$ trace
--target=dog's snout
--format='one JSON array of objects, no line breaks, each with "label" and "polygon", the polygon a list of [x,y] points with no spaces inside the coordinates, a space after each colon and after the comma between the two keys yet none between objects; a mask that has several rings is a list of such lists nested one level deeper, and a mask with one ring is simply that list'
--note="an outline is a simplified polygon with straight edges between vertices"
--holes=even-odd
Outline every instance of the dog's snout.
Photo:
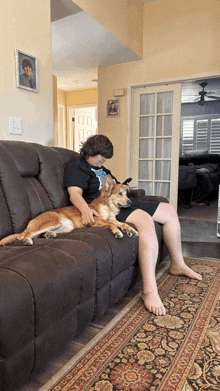
[{"label": "dog's snout", "polygon": [[126,201],[126,203],[122,206],[126,208],[127,207],[131,206],[132,202],[128,197]]}]

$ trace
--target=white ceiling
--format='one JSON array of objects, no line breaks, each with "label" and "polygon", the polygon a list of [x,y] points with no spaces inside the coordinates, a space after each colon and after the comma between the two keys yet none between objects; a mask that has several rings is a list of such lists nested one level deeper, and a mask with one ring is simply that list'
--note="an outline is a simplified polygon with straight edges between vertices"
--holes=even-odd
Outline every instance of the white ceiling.
[{"label": "white ceiling", "polygon": [[58,5],[58,0],[53,0],[51,13],[52,17],[52,47],[53,69],[53,74],[57,76],[58,88],[65,91],[72,90],[92,88],[97,87],[97,82],[92,81],[97,79],[97,68],[99,67],[140,60],[140,57],[136,54],[88,14],[80,9],[72,7],[72,0],[62,0]]},{"label": "white ceiling", "polygon": [[[51,0],[52,49],[53,65],[53,74],[57,76],[58,88],[65,91],[94,88],[98,86],[97,79],[97,68],[99,67],[140,60],[140,58],[118,39],[71,0]],[[182,103],[195,102],[200,99],[199,92],[203,88],[199,85],[205,81],[209,84],[204,88],[207,92],[211,91],[209,95],[216,95],[220,96],[220,78],[216,79],[200,80],[182,83]],[[146,3],[158,0],[141,0]],[[206,95],[205,100],[211,100]]]},{"label": "white ceiling", "polygon": [[205,85],[204,91],[208,93],[206,94],[205,98],[205,101],[210,101],[217,100],[208,96],[214,96],[218,97],[218,100],[220,100],[220,78],[211,78],[213,79],[198,80],[187,82],[182,83],[182,90],[181,103],[190,103],[197,102],[200,100],[200,96],[199,92],[202,91],[202,87],[200,84],[206,81],[207,85],[206,87]]}]

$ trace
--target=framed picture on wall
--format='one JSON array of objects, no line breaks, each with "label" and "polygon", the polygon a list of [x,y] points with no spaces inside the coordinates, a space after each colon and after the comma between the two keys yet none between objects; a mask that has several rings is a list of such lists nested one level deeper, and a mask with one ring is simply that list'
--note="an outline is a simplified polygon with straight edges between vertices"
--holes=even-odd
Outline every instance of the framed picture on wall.
[{"label": "framed picture on wall", "polygon": [[107,100],[107,117],[110,118],[119,117],[119,99],[109,99],[111,100]]},{"label": "framed picture on wall", "polygon": [[37,65],[37,61],[36,57],[35,57],[17,49],[15,50],[16,68],[16,84],[18,88],[20,88],[28,90],[34,92],[38,92],[38,78]]}]

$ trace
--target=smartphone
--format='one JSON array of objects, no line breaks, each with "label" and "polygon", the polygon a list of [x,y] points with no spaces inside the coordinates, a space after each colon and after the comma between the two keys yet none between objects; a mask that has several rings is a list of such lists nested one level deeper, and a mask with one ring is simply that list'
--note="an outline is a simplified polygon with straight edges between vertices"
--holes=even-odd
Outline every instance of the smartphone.
[{"label": "smartphone", "polygon": [[133,178],[128,178],[121,184],[125,185],[129,185],[127,184],[130,183],[132,179]]}]

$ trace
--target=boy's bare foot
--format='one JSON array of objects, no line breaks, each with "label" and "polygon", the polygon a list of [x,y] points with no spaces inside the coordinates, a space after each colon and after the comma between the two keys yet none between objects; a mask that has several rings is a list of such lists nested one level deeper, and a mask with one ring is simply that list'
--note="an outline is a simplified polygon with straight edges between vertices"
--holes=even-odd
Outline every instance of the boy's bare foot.
[{"label": "boy's bare foot", "polygon": [[180,265],[171,265],[170,269],[170,273],[174,275],[184,275],[188,277],[193,279],[202,280],[202,276],[190,268],[184,263]]},{"label": "boy's bare foot", "polygon": [[142,300],[143,300],[146,307],[149,311],[149,312],[153,312],[156,315],[165,315],[166,313],[165,307],[163,305],[158,294],[159,293],[150,292],[148,293],[142,293]]}]

